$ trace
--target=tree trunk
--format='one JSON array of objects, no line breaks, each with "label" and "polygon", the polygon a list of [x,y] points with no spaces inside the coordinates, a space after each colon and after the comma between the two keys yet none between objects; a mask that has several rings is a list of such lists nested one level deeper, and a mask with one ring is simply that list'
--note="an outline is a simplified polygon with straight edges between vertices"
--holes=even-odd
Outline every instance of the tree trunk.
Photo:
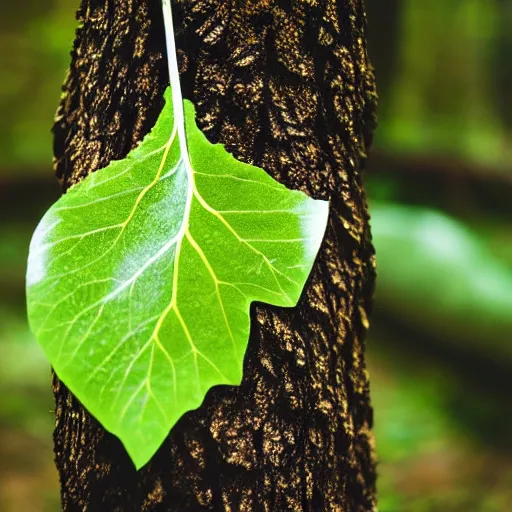
[{"label": "tree trunk", "polygon": [[[173,5],[184,95],[197,105],[197,122],[211,142],[222,142],[238,159],[260,166],[290,188],[300,189],[317,198],[331,198],[331,215],[325,240],[298,307],[282,308],[252,304],[252,327],[241,387],[219,386],[210,390],[200,408],[183,415],[150,463],[137,473],[118,439],[104,430],[54,376],[56,406],[55,455],[61,479],[63,510],[101,512],[194,511],[372,511],[375,505],[375,471],[372,444],[372,417],[363,341],[368,322],[374,279],[374,258],[361,173],[374,125],[375,92],[373,74],[366,55],[365,16],[361,0],[176,0]],[[161,0],[82,0],[72,63],[55,123],[55,169],[64,189],[114,160],[123,158],[152,127],[163,105],[163,92],[168,83]]]}]

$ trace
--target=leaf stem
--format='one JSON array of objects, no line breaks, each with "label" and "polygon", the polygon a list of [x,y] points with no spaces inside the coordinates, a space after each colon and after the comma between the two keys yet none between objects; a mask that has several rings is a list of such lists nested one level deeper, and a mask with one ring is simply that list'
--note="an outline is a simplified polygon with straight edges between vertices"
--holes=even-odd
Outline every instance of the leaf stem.
[{"label": "leaf stem", "polygon": [[[168,62],[170,82],[172,93],[174,123],[177,127],[182,161],[185,166],[188,180],[186,208],[184,214],[184,221],[180,233],[182,237],[188,229],[193,196],[195,186],[193,172],[188,151],[186,132],[185,126],[184,103],[181,88],[178,62],[175,39],[175,35],[172,12],[171,0],[162,0],[162,5],[165,29]],[[182,240],[179,241],[176,253],[176,263],[179,259],[178,255],[181,249]]]},{"label": "leaf stem", "polygon": [[187,142],[185,130],[185,123],[183,103],[176,49],[174,28],[171,4],[171,0],[162,0],[162,5],[165,29],[167,53],[169,71],[170,83],[172,91],[173,107],[175,122],[177,126],[181,152],[185,159],[188,154]]}]

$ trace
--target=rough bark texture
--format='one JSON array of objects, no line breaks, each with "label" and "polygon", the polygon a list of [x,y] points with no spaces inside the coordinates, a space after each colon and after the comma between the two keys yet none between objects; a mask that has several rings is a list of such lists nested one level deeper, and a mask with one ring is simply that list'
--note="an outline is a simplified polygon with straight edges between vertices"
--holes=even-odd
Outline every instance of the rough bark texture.
[{"label": "rough bark texture", "polygon": [[[199,125],[212,142],[221,142],[239,159],[262,167],[283,184],[332,201],[329,228],[313,272],[298,308],[288,309],[253,304],[251,333],[242,387],[216,387],[209,392],[201,408],[184,415],[151,462],[137,473],[118,439],[106,432],[83,408],[55,376],[54,387],[56,402],[55,454],[62,485],[64,511],[271,511],[371,511],[375,504],[375,472],[372,445],[372,419],[363,340],[368,321],[374,278],[374,258],[361,173],[374,124],[375,91],[373,74],[366,55],[365,16],[361,0],[176,0],[174,8],[177,25],[184,95],[196,104]],[[82,0],[79,28],[55,128],[56,171],[64,189],[113,160],[123,158],[152,127],[163,104],[162,95],[168,81],[160,0]]]}]

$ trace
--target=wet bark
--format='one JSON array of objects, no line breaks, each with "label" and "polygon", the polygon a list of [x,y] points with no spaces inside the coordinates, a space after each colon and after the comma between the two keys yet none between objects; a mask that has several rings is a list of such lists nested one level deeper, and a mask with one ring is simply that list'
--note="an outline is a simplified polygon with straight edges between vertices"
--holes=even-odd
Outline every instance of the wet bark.
[{"label": "wet bark", "polygon": [[[97,423],[54,375],[56,408],[55,453],[61,480],[64,511],[270,511],[371,511],[375,504],[375,471],[372,444],[372,413],[364,354],[364,337],[368,324],[374,277],[374,259],[361,174],[374,125],[375,92],[373,74],[366,55],[365,20],[362,0],[175,0],[174,9],[184,95],[196,104],[198,124],[212,142],[222,142],[238,159],[258,165],[290,188],[300,189],[317,198],[331,198],[330,222],[322,248],[298,307],[290,309],[253,304],[251,333],[241,387],[219,386],[209,392],[200,408],[183,416],[149,464],[137,473],[120,442]],[[55,124],[55,168],[64,189],[113,160],[123,158],[152,127],[163,104],[162,95],[168,81],[160,0],[82,0],[72,61]]]}]

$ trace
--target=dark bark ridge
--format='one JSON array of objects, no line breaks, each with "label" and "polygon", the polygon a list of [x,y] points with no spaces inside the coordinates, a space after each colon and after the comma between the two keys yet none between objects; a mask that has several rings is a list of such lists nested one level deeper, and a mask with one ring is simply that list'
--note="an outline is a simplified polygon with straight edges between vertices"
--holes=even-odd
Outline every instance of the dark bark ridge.
[{"label": "dark bark ridge", "polygon": [[[376,98],[373,74],[366,55],[364,8],[361,0],[175,0],[173,7],[179,32],[177,37],[184,95],[197,105],[197,122],[211,142],[220,142],[240,160],[258,165],[290,188],[300,189],[317,198],[331,198],[332,206],[327,233],[314,269],[297,308],[287,309],[253,303],[251,332],[241,387],[219,386],[209,392],[200,408],[183,416],[150,463],[137,473],[118,439],[104,430],[54,375],[56,408],[55,453],[61,480],[63,510],[72,511],[370,511],[375,507],[375,475],[368,377],[364,360],[364,338],[371,306],[375,264],[361,174],[374,125]],[[168,81],[160,0],[82,0],[71,65],[55,124],[55,169],[64,189],[114,160],[123,158],[153,126],[163,104],[162,95]]]}]

